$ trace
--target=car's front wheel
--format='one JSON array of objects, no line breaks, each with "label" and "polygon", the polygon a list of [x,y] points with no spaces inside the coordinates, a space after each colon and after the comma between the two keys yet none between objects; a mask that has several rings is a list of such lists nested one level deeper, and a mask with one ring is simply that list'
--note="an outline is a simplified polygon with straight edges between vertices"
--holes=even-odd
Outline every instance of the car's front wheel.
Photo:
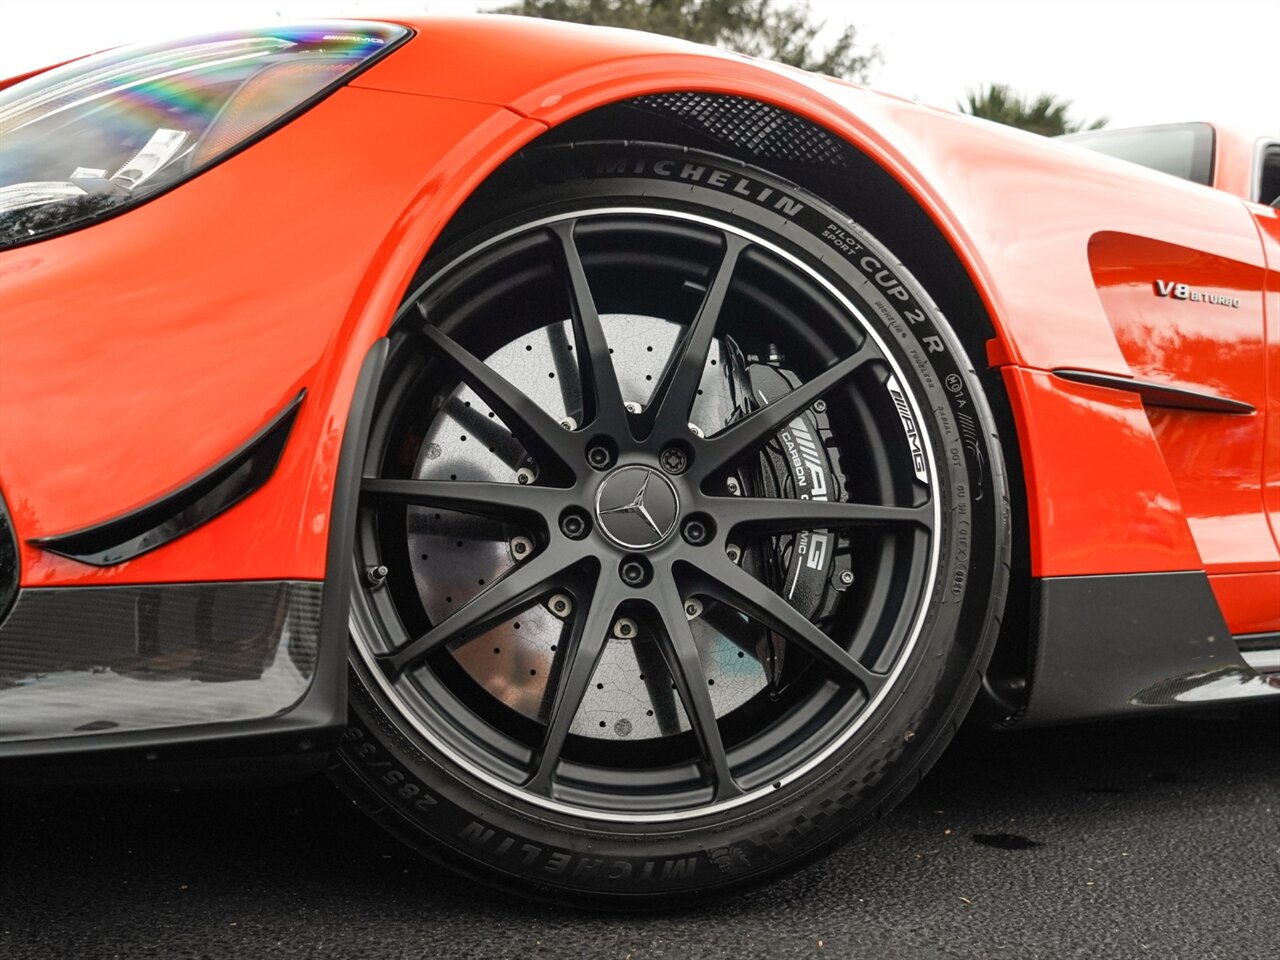
[{"label": "car's front wheel", "polygon": [[999,446],[979,383],[937,308],[894,258],[843,213],[771,174],[716,156],[651,145],[605,143],[534,151],[488,188],[429,262],[398,321],[370,435],[354,556],[352,720],[336,769],[339,780],[386,827],[444,863],[492,882],[545,896],[634,904],[759,881],[823,853],[892,806],[933,762],[971,702],[991,647],[1007,581],[1008,505]]}]

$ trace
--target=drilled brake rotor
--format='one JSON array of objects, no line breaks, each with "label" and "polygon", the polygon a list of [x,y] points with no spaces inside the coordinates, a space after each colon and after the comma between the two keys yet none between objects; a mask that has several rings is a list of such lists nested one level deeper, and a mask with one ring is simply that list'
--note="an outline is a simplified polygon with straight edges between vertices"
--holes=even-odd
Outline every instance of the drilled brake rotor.
[{"label": "drilled brake rotor", "polygon": [[[493,520],[434,508],[412,507],[407,511],[408,535],[416,585],[425,610],[433,622],[441,622],[519,561],[512,544],[527,532]],[[573,734],[603,739],[644,739],[670,735],[691,729],[666,665],[644,624],[636,624],[634,637],[612,636],[571,727]],[[548,684],[556,649],[565,634],[567,619],[541,603],[450,650],[463,669],[493,697],[524,716],[545,722],[550,706]],[[469,387],[461,386],[449,397],[426,432],[413,473],[418,479],[518,482],[520,471],[535,468],[519,443]],[[485,361],[557,420],[581,418],[582,401],[573,353],[572,329],[568,320],[533,331],[503,346]],[[766,688],[768,682],[747,622],[724,609],[718,629],[694,606],[691,626],[717,717],[726,715]],[[647,316],[613,314],[601,316],[624,400],[644,407],[648,402],[683,329],[677,324]],[[690,421],[706,435],[728,423],[735,406],[720,365],[721,343],[713,343]]]}]

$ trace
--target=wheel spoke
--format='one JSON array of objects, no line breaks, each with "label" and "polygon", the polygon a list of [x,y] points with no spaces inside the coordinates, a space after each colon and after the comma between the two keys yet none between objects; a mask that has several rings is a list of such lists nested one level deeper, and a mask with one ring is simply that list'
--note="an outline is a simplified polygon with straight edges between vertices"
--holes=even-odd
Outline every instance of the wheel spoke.
[{"label": "wheel spoke", "polygon": [[913,507],[784,498],[716,497],[708,501],[707,508],[727,530],[736,528],[759,534],[777,534],[809,529],[835,529],[854,526],[914,526],[928,529],[932,523],[932,508],[928,505]]},{"label": "wheel spoke", "polygon": [[718,434],[700,442],[697,460],[703,476],[756,447],[862,366],[879,355],[869,340],[852,354],[829,367],[813,379],[803,384],[790,393],[758,409]]},{"label": "wheel spoke", "polygon": [[432,348],[434,355],[445,362],[494,412],[512,432],[535,460],[545,464],[550,461],[572,472],[572,445],[564,428],[529,397],[497,372],[436,327],[429,324],[420,331]]},{"label": "wheel spoke", "polygon": [[527,523],[535,519],[544,525],[554,524],[558,513],[565,500],[565,489],[502,482],[364,478],[361,483],[361,493],[364,497],[437,507],[513,523]]},{"label": "wheel spoke", "polygon": [[667,573],[658,578],[658,609],[667,635],[663,650],[670,671],[702,751],[704,759],[714,778],[714,801],[721,801],[741,794],[741,790],[732,776],[695,640],[684,610],[684,601],[672,576]]},{"label": "wheel spoke", "polygon": [[602,583],[598,579],[585,610],[575,617],[565,651],[534,773],[524,786],[528,789],[550,797],[554,771],[559,762],[566,738],[606,646],[616,607],[610,600]]},{"label": "wheel spoke", "polygon": [[689,417],[708,358],[710,347],[741,252],[748,245],[746,240],[727,233],[725,251],[697,314],[667,363],[649,406],[649,427],[664,437],[686,434]]},{"label": "wheel spoke", "polygon": [[[751,481],[758,459],[817,415],[835,460],[905,443],[894,405],[910,421],[919,398],[884,388],[894,363],[873,323],[839,296],[824,265],[790,258],[778,232],[712,211],[663,210],[637,204],[529,209],[458,242],[458,255],[410,299],[422,317],[390,341],[385,382],[375,405],[357,515],[353,638],[407,729],[442,744],[495,803],[647,823],[658,832],[720,817],[799,775],[828,776],[849,728],[894,692],[935,579],[941,500],[907,463],[884,467],[907,486],[895,493],[813,479],[788,499]],[[857,546],[852,568],[834,571],[838,609],[810,611],[792,577],[762,573],[796,551],[810,555]],[[779,390],[747,385],[737,365],[760,353],[796,371]],[[720,667],[755,677],[749,705],[726,714],[736,700]],[[918,459],[935,424],[927,418],[906,426]],[[477,472],[437,465],[476,454],[495,469]],[[410,460],[439,454],[436,468],[410,471]],[[791,456],[822,455],[801,436]],[[446,550],[425,542],[450,531]]]},{"label": "wheel spoke", "polygon": [[563,255],[563,265],[568,285],[577,358],[584,399],[590,400],[592,407],[584,412],[584,422],[594,422],[599,429],[626,429],[627,419],[619,385],[607,342],[573,234],[575,221],[555,225],[552,229],[560,242]]},{"label": "wheel spoke", "polygon": [[804,648],[831,668],[840,676],[857,681],[871,698],[881,686],[885,678],[869,670],[850,654],[766,585],[725,558],[708,561],[703,568],[698,568],[700,585],[703,592],[737,609]]},{"label": "wheel spoke", "polygon": [[497,622],[521,610],[538,597],[551,589],[553,579],[564,572],[564,564],[555,562],[550,554],[541,554],[514,568],[472,599],[459,610],[419,637],[395,651],[380,658],[383,664],[393,675],[397,675],[413,664],[450,641],[463,635],[477,636]]}]

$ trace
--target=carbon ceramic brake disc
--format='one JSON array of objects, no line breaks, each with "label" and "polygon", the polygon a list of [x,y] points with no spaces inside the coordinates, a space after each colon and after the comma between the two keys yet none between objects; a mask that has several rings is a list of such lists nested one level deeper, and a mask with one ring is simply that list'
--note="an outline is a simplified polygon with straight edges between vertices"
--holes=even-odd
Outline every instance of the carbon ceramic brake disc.
[{"label": "carbon ceramic brake disc", "polygon": [[[626,624],[611,637],[570,731],[588,738],[637,740],[672,735],[690,728],[666,665],[642,623]],[[424,607],[433,622],[441,622],[519,561],[511,545],[522,532],[491,520],[433,508],[411,507],[407,515],[409,548],[415,558],[415,582]],[[556,647],[564,635],[567,623],[544,602],[451,650],[465,672],[494,698],[526,717],[545,721],[550,705],[546,694]],[[426,432],[413,473],[420,479],[518,482],[520,470],[533,468],[521,446],[471,389],[462,385],[449,397]],[[581,400],[569,321],[541,328],[503,346],[485,361],[558,420],[580,416]],[[711,625],[696,606],[688,611],[717,716],[724,716],[763,690],[767,684],[765,672],[749,648],[747,625],[736,631],[733,622]],[[644,406],[649,400],[682,328],[658,318],[613,313],[602,317],[624,401]],[[721,373],[719,341],[712,344],[691,423],[708,435],[724,427],[734,408],[727,381]]]}]

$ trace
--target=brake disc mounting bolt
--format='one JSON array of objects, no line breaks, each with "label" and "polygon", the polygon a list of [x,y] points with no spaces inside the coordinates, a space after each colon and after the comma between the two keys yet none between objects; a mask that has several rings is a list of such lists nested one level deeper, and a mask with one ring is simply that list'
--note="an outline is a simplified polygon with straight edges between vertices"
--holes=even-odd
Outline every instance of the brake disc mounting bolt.
[{"label": "brake disc mounting bolt", "polygon": [[572,602],[569,597],[563,594],[555,594],[548,601],[548,607],[554,615],[563,618],[568,616],[572,611]]},{"label": "brake disc mounting bolt", "polygon": [[736,545],[731,544],[726,546],[726,554],[729,560],[734,563],[737,564],[741,558],[741,549]]},{"label": "brake disc mounting bolt", "polygon": [[615,622],[613,629],[615,636],[624,639],[629,639],[635,637],[638,632],[638,628],[635,622],[629,618],[621,618]]},{"label": "brake disc mounting bolt", "polygon": [[642,409],[639,403],[632,401],[624,402],[624,409],[630,414],[637,414],[641,413]]},{"label": "brake disc mounting bolt", "polygon": [[685,601],[684,607],[686,615],[689,620],[694,620],[701,616],[703,609],[702,604],[697,599],[691,598]]},{"label": "brake disc mounting bolt", "polygon": [[577,430],[577,424],[574,418],[566,416],[560,420],[560,425],[565,429],[569,431]]},{"label": "brake disc mounting bolt", "polygon": [[511,553],[516,560],[520,560],[529,555],[533,548],[533,542],[524,536],[517,536],[512,539],[509,544]]},{"label": "brake disc mounting bolt", "polygon": [[730,494],[734,496],[741,496],[741,486],[736,477],[729,477],[727,480],[727,488]]},{"label": "brake disc mounting bolt", "polygon": [[854,574],[849,570],[842,570],[838,575],[839,583],[847,587],[854,582]]},{"label": "brake disc mounting bolt", "polygon": [[815,412],[820,414],[826,412],[826,404],[824,400],[819,399],[813,403],[813,409]]},{"label": "brake disc mounting bolt", "polygon": [[521,467],[516,474],[516,483],[523,485],[527,485],[533,482],[535,475],[533,470],[527,467]]}]

